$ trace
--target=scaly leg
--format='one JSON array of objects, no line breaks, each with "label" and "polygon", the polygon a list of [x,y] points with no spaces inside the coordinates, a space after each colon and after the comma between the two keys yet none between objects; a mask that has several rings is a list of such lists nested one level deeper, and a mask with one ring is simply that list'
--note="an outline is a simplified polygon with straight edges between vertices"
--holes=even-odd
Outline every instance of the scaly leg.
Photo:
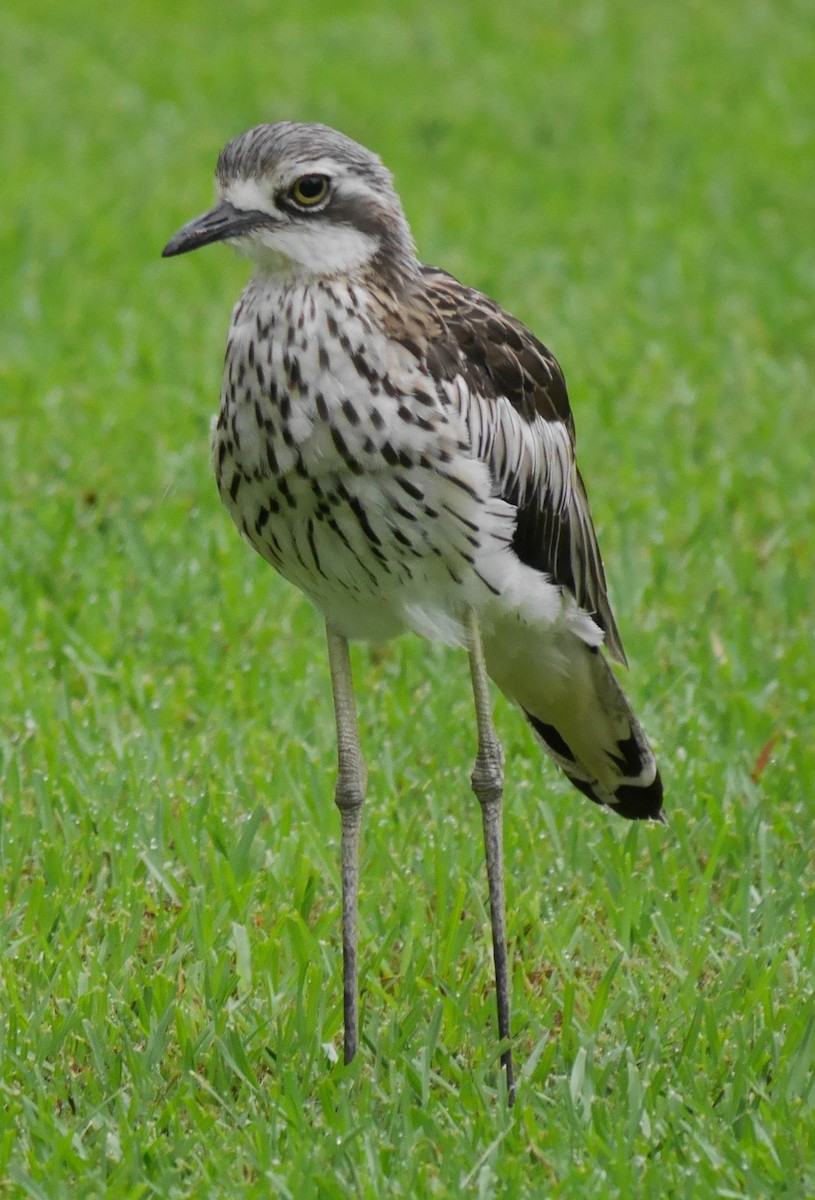
[{"label": "scaly leg", "polygon": [[347,640],[326,625],[337,734],[338,770],[335,798],[341,817],[341,852],[344,1020],[344,1059],[346,1064],[351,1062],[358,1049],[358,939],[357,924],[360,828],[367,774],[360,746],[348,644]]},{"label": "scaly leg", "polygon": [[[499,1038],[502,1042],[510,1039],[510,991],[506,940],[502,821],[503,781],[503,751],[493,723],[487,674],[480,631],[475,612],[468,613],[469,655],[478,732],[478,745],[476,761],[471,777],[473,790],[481,806],[490,901],[490,908],[496,984]],[[511,1047],[507,1046],[500,1057],[506,1072],[508,1102],[510,1106],[515,1102],[515,1086]]]}]

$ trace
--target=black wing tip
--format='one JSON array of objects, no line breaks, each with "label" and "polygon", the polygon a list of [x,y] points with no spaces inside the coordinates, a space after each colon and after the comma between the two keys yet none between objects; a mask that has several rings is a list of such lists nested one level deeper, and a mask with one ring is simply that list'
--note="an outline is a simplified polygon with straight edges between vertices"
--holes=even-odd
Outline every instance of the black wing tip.
[{"label": "black wing tip", "polygon": [[[544,722],[525,709],[524,714],[535,733],[575,788],[595,803],[608,808],[621,817],[631,820],[650,820],[663,824],[668,824],[663,812],[663,784],[658,770],[649,784],[623,783],[612,793],[597,794],[593,783],[573,773],[579,766],[569,745],[554,726]],[[628,740],[618,743],[617,762],[620,770],[632,778],[642,766],[642,748],[640,742],[632,735]]]},{"label": "black wing tip", "polygon": [[608,808],[617,815],[628,820],[649,820],[664,825],[668,823],[663,811],[663,785],[658,771],[651,784],[644,786],[633,784],[622,784],[614,793],[614,802],[610,803],[596,794],[590,782],[575,777],[566,773],[573,786],[595,803]]},{"label": "black wing tip", "polygon": [[628,820],[650,820],[663,824],[668,824],[663,812],[663,786],[658,770],[651,784],[645,787],[631,784],[623,784],[615,792],[615,803],[611,806],[614,812]]}]

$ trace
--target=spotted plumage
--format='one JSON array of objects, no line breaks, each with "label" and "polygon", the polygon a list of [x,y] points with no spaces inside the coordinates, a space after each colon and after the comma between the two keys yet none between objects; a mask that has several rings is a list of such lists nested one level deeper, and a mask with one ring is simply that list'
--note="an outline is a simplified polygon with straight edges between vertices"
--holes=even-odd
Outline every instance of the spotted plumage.
[{"label": "spotted plumage", "polygon": [[[218,417],[213,430],[213,462],[221,497],[243,535],[259,553],[312,600],[323,613],[335,651],[348,639],[387,639],[407,630],[469,649],[478,707],[480,658],[501,690],[521,707],[543,747],[583,794],[629,818],[660,818],[663,791],[653,754],[600,648],[625,662],[583,483],[575,464],[574,426],[563,375],[553,355],[522,324],[490,300],[442,271],[420,263],[390,175],[374,154],[326,126],[285,123],[252,129],[225,147],[217,166],[218,205],[180,231],[164,251],[168,256],[225,239],[254,261],[255,272],[233,312]],[[333,673],[340,726],[342,671]],[[480,711],[479,730],[490,741],[486,715]]]}]

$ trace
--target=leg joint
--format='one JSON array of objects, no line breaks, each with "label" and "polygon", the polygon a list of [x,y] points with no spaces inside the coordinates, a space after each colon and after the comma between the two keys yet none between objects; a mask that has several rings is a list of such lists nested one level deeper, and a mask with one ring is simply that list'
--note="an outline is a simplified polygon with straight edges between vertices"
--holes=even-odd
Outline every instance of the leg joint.
[{"label": "leg joint", "polygon": [[341,766],[335,788],[335,803],[343,814],[348,813],[361,809],[365,797],[366,779],[365,765],[359,764],[352,768]]},{"label": "leg joint", "polygon": [[504,778],[503,774],[504,756],[500,742],[496,738],[480,745],[471,777],[472,788],[481,805],[500,804],[502,796]]}]

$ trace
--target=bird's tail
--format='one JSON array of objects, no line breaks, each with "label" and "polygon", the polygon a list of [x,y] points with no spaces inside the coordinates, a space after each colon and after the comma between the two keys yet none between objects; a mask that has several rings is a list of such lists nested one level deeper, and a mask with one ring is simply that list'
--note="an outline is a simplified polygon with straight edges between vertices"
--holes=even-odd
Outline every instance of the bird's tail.
[{"label": "bird's tail", "polygon": [[502,639],[504,653],[491,654],[491,643],[484,641],[489,674],[508,697],[520,705],[539,742],[580,792],[626,818],[661,820],[663,790],[657,764],[644,733],[606,659],[598,648],[589,646],[570,634],[558,647],[548,646],[545,650],[527,646],[524,656],[506,656],[506,640]]}]

